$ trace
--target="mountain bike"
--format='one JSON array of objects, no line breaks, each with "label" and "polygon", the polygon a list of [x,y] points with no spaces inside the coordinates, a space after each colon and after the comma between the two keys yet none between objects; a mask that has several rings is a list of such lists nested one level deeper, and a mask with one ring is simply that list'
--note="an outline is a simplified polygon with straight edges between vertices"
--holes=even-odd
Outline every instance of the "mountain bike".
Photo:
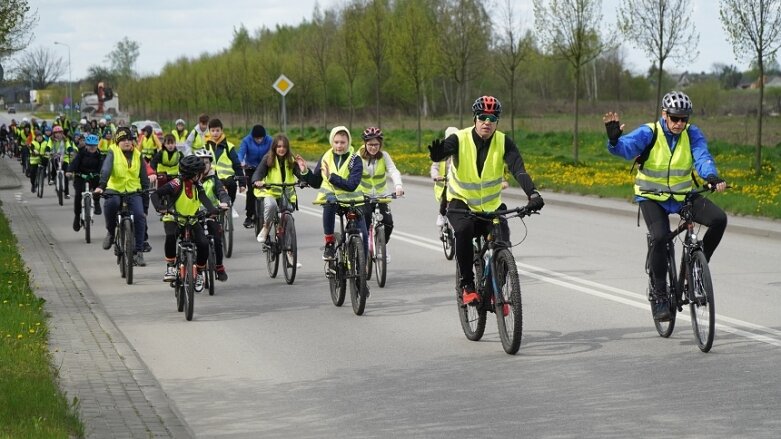
[{"label": "mountain bike", "polygon": [[474,212],[464,209],[449,209],[449,213],[460,213],[491,223],[491,229],[487,236],[475,236],[474,241],[474,255],[475,285],[481,299],[475,304],[463,304],[460,282],[460,272],[456,263],[456,294],[459,319],[465,336],[472,341],[479,341],[484,333],[488,311],[495,313],[502,346],[506,353],[513,355],[519,350],[522,337],[522,300],[520,284],[516,263],[511,251],[509,240],[503,236],[501,222],[511,218],[521,218],[537,213],[522,207],[510,209],[491,212]]},{"label": "mountain bike", "polygon": [[[669,321],[654,321],[655,328],[661,337],[668,338],[674,330],[677,312],[683,312],[683,305],[689,305],[693,332],[699,349],[703,352],[708,352],[712,347],[715,331],[715,305],[712,281],[707,259],[703,251],[703,245],[695,229],[693,204],[696,199],[696,195],[710,190],[708,187],[682,192],[664,190],[643,192],[658,195],[685,195],[680,212],[680,221],[678,226],[665,237],[667,257],[667,285],[666,289],[670,315]],[[651,236],[647,234],[648,251],[645,266],[646,272],[649,276],[648,295],[652,312],[654,303],[651,292],[656,291],[650,269],[651,251]],[[682,246],[682,254],[680,262],[680,271],[676,272],[675,240],[682,233],[686,233],[681,240]]]},{"label": "mountain bike", "polygon": [[37,190],[36,194],[38,198],[42,198],[44,191],[44,185],[46,181],[47,177],[48,165],[49,161],[47,157],[41,155],[40,161],[37,168],[36,183]]},{"label": "mountain bike", "polygon": [[222,236],[222,244],[224,253],[224,257],[230,258],[232,256],[233,246],[233,238],[234,228],[232,212],[233,212],[233,207],[230,202],[227,210],[221,210],[217,217],[217,220],[220,225],[219,229]]},{"label": "mountain bike", "polygon": [[[286,284],[293,284],[296,275],[297,265],[297,239],[293,212],[298,209],[297,202],[293,204],[288,188],[305,187],[303,183],[265,183],[265,187],[281,187],[281,199],[277,202],[278,208],[276,214],[269,225],[269,233],[265,243],[263,243],[263,250],[266,254],[267,268],[271,278],[275,278],[278,272],[279,264],[281,258]],[[256,229],[261,219],[257,218],[261,215],[256,214]],[[260,233],[258,228],[256,235]]]},{"label": "mountain bike", "polygon": [[65,179],[65,172],[62,168],[63,162],[61,155],[54,155],[52,158],[53,167],[56,175],[54,183],[59,205],[62,206],[64,201]]},{"label": "mountain bike", "polygon": [[376,272],[376,280],[379,287],[382,288],[386,285],[387,267],[387,258],[385,232],[385,225],[383,222],[383,216],[377,207],[379,203],[388,203],[392,200],[398,198],[395,193],[376,196],[364,196],[365,202],[374,207],[371,212],[372,218],[368,230],[369,236],[368,240],[369,254],[366,260],[367,270],[367,280],[371,279],[373,266]]},{"label": "mountain bike", "polygon": [[[349,283],[351,300],[353,310],[356,315],[363,315],[369,291],[367,284],[363,241],[357,221],[362,221],[360,206],[364,200],[339,200],[326,202],[327,204],[336,205],[339,218],[340,232],[335,233],[335,255],[333,260],[326,261],[325,268],[325,275],[329,282],[331,298],[335,306],[340,306],[344,303],[347,283]],[[348,222],[345,226],[345,217]]]},{"label": "mountain bike", "polygon": [[132,193],[114,194],[108,194],[104,193],[101,195],[105,200],[115,196],[120,197],[120,207],[117,213],[117,223],[114,234],[114,253],[117,259],[121,277],[125,279],[127,284],[133,284],[133,275],[135,240],[134,223],[134,216],[128,202],[128,198],[141,194],[141,192],[130,192]]},{"label": "mountain bike", "polygon": [[[168,212],[174,217],[174,221],[179,224],[179,230],[177,240],[177,250],[175,262],[176,272],[176,279],[170,284],[175,290],[175,294],[178,312],[184,312],[187,321],[192,321],[194,310],[195,279],[198,274],[196,262],[197,249],[193,237],[193,231],[194,227],[204,227],[201,222],[206,216],[206,212],[200,212],[195,216],[184,216],[174,212]],[[180,218],[183,222],[179,222]]]},{"label": "mountain bike", "polygon": [[82,207],[80,217],[81,228],[84,230],[86,243],[91,243],[91,228],[93,221],[93,195],[91,191],[95,189],[88,183],[100,176],[97,174],[87,173],[89,174],[73,173],[74,176],[83,179],[85,183],[85,190],[81,193],[82,201]]},{"label": "mountain bike", "polygon": [[207,238],[209,245],[207,263],[205,271],[205,285],[208,289],[209,295],[214,295],[215,291],[216,263],[216,255],[214,239],[214,235],[210,234],[209,231],[208,223],[216,220],[210,217],[205,217],[199,221],[203,227],[204,233]]}]

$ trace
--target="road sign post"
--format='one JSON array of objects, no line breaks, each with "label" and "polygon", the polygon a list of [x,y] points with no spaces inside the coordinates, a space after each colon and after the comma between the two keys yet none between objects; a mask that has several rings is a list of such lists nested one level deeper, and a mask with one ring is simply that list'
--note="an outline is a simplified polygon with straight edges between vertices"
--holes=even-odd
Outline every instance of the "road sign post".
[{"label": "road sign post", "polygon": [[286,109],[285,96],[295,84],[282,73],[277,80],[272,84],[273,88],[281,94],[282,98],[282,109],[283,133],[287,133],[287,122]]}]

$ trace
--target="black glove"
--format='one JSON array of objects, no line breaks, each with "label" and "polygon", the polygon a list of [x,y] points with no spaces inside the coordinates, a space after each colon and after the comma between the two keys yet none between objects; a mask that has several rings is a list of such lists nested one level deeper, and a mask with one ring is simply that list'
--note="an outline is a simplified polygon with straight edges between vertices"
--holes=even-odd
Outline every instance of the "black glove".
[{"label": "black glove", "polygon": [[433,161],[439,161],[434,159],[434,157],[441,157],[444,153],[444,141],[440,139],[434,139],[428,147],[430,154],[430,159]]},{"label": "black glove", "polygon": [[713,175],[710,176],[706,177],[706,180],[712,192],[713,191],[714,191],[717,185],[726,181],[717,176]]},{"label": "black glove", "polygon": [[543,199],[539,193],[534,193],[529,199],[526,208],[531,211],[538,211],[542,209],[545,203]]},{"label": "black glove", "polygon": [[611,145],[615,146],[619,138],[622,134],[622,130],[621,130],[619,121],[610,121],[605,123],[605,126],[609,140]]}]

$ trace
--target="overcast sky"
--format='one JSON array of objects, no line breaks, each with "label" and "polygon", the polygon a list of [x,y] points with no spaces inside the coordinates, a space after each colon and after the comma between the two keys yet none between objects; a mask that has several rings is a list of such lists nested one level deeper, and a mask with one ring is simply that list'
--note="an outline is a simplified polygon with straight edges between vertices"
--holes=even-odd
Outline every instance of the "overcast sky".
[{"label": "overcast sky", "polygon": [[[67,62],[68,48],[54,44],[55,40],[70,46],[72,76],[74,80],[84,77],[90,65],[105,65],[105,57],[124,36],[140,44],[140,55],[134,67],[142,75],[159,73],[164,64],[185,55],[193,59],[204,52],[215,53],[227,47],[231,42],[234,28],[243,24],[252,34],[261,27],[274,28],[277,24],[296,25],[311,18],[317,0],[222,0],[214,1],[154,0],[137,0],[124,2],[84,0],[73,1],[51,0],[30,0],[31,7],[38,10],[39,19],[30,48],[41,46],[51,48]],[[694,21],[700,34],[699,55],[695,61],[680,63],[680,68],[668,67],[675,71],[710,71],[714,63],[734,64],[741,69],[747,68],[747,62],[735,62],[731,46],[727,43],[718,18],[718,3],[714,0],[692,0]],[[628,67],[634,72],[645,72],[651,64],[641,52],[625,45]],[[604,30],[607,36],[614,27],[618,0],[603,0]],[[524,28],[533,26],[532,0],[514,0]],[[321,8],[332,8],[345,2],[337,0],[320,0]],[[488,10],[498,15],[500,11],[495,7]]]}]

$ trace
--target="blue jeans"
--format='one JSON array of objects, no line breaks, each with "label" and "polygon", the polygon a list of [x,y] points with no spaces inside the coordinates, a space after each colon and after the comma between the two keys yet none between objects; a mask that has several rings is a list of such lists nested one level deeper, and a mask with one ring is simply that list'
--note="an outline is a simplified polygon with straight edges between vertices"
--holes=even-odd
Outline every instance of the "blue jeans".
[{"label": "blue jeans", "polygon": [[[142,198],[140,194],[136,194],[127,198],[128,205],[133,215],[134,220],[135,244],[135,253],[142,252],[143,248],[146,220],[144,213]],[[108,194],[103,208],[107,232],[112,236],[114,236],[117,223],[117,215],[120,208],[121,199],[119,195],[115,194]]]},{"label": "blue jeans", "polygon": [[[323,227],[325,236],[334,234],[336,217],[338,206],[329,204],[323,206]],[[357,224],[363,239],[364,255],[368,257],[368,230],[365,222],[361,217],[356,222]]]}]

